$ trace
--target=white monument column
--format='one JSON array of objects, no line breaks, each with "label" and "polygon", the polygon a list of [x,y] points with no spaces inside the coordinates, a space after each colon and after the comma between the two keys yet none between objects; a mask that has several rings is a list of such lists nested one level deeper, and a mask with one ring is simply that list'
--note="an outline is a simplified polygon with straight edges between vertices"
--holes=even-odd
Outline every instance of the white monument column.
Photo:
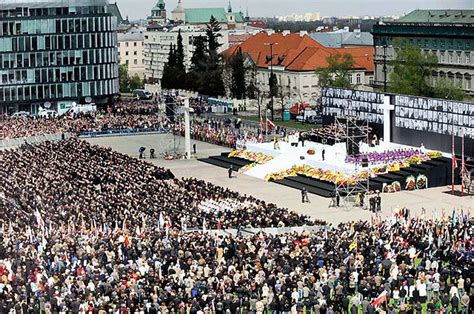
[{"label": "white monument column", "polygon": [[191,159],[191,148],[190,127],[190,113],[189,98],[185,97],[187,98],[184,98],[184,110],[185,130],[185,149],[186,159]]},{"label": "white monument column", "polygon": [[385,143],[389,143],[391,142],[390,137],[391,139],[391,124],[390,113],[393,109],[394,111],[394,106],[390,104],[390,96],[384,96],[384,104],[382,105],[383,113],[383,125],[384,123],[383,130],[383,142]]}]

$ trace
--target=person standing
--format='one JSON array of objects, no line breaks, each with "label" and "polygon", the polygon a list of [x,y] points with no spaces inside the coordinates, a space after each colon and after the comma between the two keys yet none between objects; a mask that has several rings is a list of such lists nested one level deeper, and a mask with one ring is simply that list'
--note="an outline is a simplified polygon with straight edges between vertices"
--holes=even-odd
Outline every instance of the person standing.
[{"label": "person standing", "polygon": [[233,165],[230,165],[229,169],[228,170],[228,177],[231,178],[232,178],[233,169]]},{"label": "person standing", "polygon": [[336,191],[336,206],[339,207],[340,205],[340,196],[339,192]]},{"label": "person standing", "polygon": [[303,187],[301,191],[302,203],[310,203],[310,200],[309,200],[306,188]]},{"label": "person standing", "polygon": [[376,202],[376,211],[379,212],[381,211],[381,198],[380,193],[381,192],[377,191],[377,195],[375,200]]},{"label": "person standing", "polygon": [[322,161],[325,161],[325,150],[323,147],[322,154]]}]

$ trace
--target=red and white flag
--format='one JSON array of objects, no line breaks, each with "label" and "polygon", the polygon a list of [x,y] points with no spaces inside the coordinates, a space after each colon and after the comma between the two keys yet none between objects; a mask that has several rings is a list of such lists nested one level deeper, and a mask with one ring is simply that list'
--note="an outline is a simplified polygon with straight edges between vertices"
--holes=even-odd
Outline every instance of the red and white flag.
[{"label": "red and white flag", "polygon": [[264,129],[265,127],[265,125],[263,121],[262,117],[260,117],[260,123],[259,121],[261,129]]},{"label": "red and white flag", "polygon": [[383,303],[387,301],[387,291],[384,290],[372,303],[373,306],[376,307]]},{"label": "red and white flag", "polygon": [[274,128],[277,126],[269,119],[267,119],[267,126],[270,128]]}]

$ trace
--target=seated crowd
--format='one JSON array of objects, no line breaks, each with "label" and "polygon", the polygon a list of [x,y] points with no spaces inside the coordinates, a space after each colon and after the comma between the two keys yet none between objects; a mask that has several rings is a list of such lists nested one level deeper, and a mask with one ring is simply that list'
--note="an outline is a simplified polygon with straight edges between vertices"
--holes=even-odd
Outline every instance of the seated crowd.
[{"label": "seated crowd", "polygon": [[[380,296],[388,298],[378,306],[388,313],[410,313],[460,311],[471,313],[473,304],[472,275],[473,222],[467,212],[454,212],[451,218],[434,219],[411,218],[407,209],[377,224],[366,222],[349,222],[333,227],[250,197],[195,179],[176,179],[170,171],[74,138],[55,143],[48,142],[0,152],[0,284],[0,313],[263,313],[375,313],[374,300]],[[319,230],[275,235],[259,232],[247,235],[246,227],[282,227],[320,224]],[[241,230],[235,235],[201,230],[235,228]]]},{"label": "seated crowd", "polygon": [[168,119],[162,116],[146,114],[132,114],[108,113],[99,112],[95,113],[91,113],[75,115],[67,115],[55,118],[26,117],[18,118],[6,116],[0,116],[0,140],[27,137],[48,134],[55,134],[68,132],[78,134],[82,132],[95,131],[103,131],[121,129],[136,129],[159,128],[168,127],[169,123]]}]

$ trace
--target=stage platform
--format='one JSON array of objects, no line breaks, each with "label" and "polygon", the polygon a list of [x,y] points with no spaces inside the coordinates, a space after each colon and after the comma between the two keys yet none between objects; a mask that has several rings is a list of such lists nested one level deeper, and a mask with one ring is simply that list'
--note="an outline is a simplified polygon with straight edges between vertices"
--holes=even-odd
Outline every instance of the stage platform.
[{"label": "stage platform", "polygon": [[[273,143],[248,144],[247,150],[273,156],[272,160],[264,164],[259,164],[243,173],[263,180],[267,175],[283,170],[287,170],[296,165],[305,165],[350,175],[367,168],[360,167],[345,161],[346,157],[344,144],[326,145],[318,143],[306,142],[303,148],[300,142],[298,147],[292,146],[288,143],[281,142],[276,150]],[[377,175],[369,180],[369,191],[383,191],[384,186],[390,185],[396,181],[399,181],[402,191],[406,186],[406,181],[409,176],[417,177],[424,174],[428,180],[428,187],[444,186],[450,184],[451,172],[451,158],[442,157],[425,161],[420,164],[400,169],[400,171],[388,172]],[[300,175],[290,176],[280,180],[271,181],[300,190],[304,187],[310,193],[328,198],[335,189],[334,183]],[[213,156],[198,160],[228,169],[231,165],[237,170],[253,162],[235,157],[227,158],[229,152],[224,152],[218,156]],[[383,143],[377,147],[361,147],[362,152],[368,152],[393,150],[411,147],[394,144]],[[309,149],[315,150],[314,156],[307,153]],[[322,149],[325,149],[325,160],[322,159]],[[373,164],[369,168],[381,165]]]}]

